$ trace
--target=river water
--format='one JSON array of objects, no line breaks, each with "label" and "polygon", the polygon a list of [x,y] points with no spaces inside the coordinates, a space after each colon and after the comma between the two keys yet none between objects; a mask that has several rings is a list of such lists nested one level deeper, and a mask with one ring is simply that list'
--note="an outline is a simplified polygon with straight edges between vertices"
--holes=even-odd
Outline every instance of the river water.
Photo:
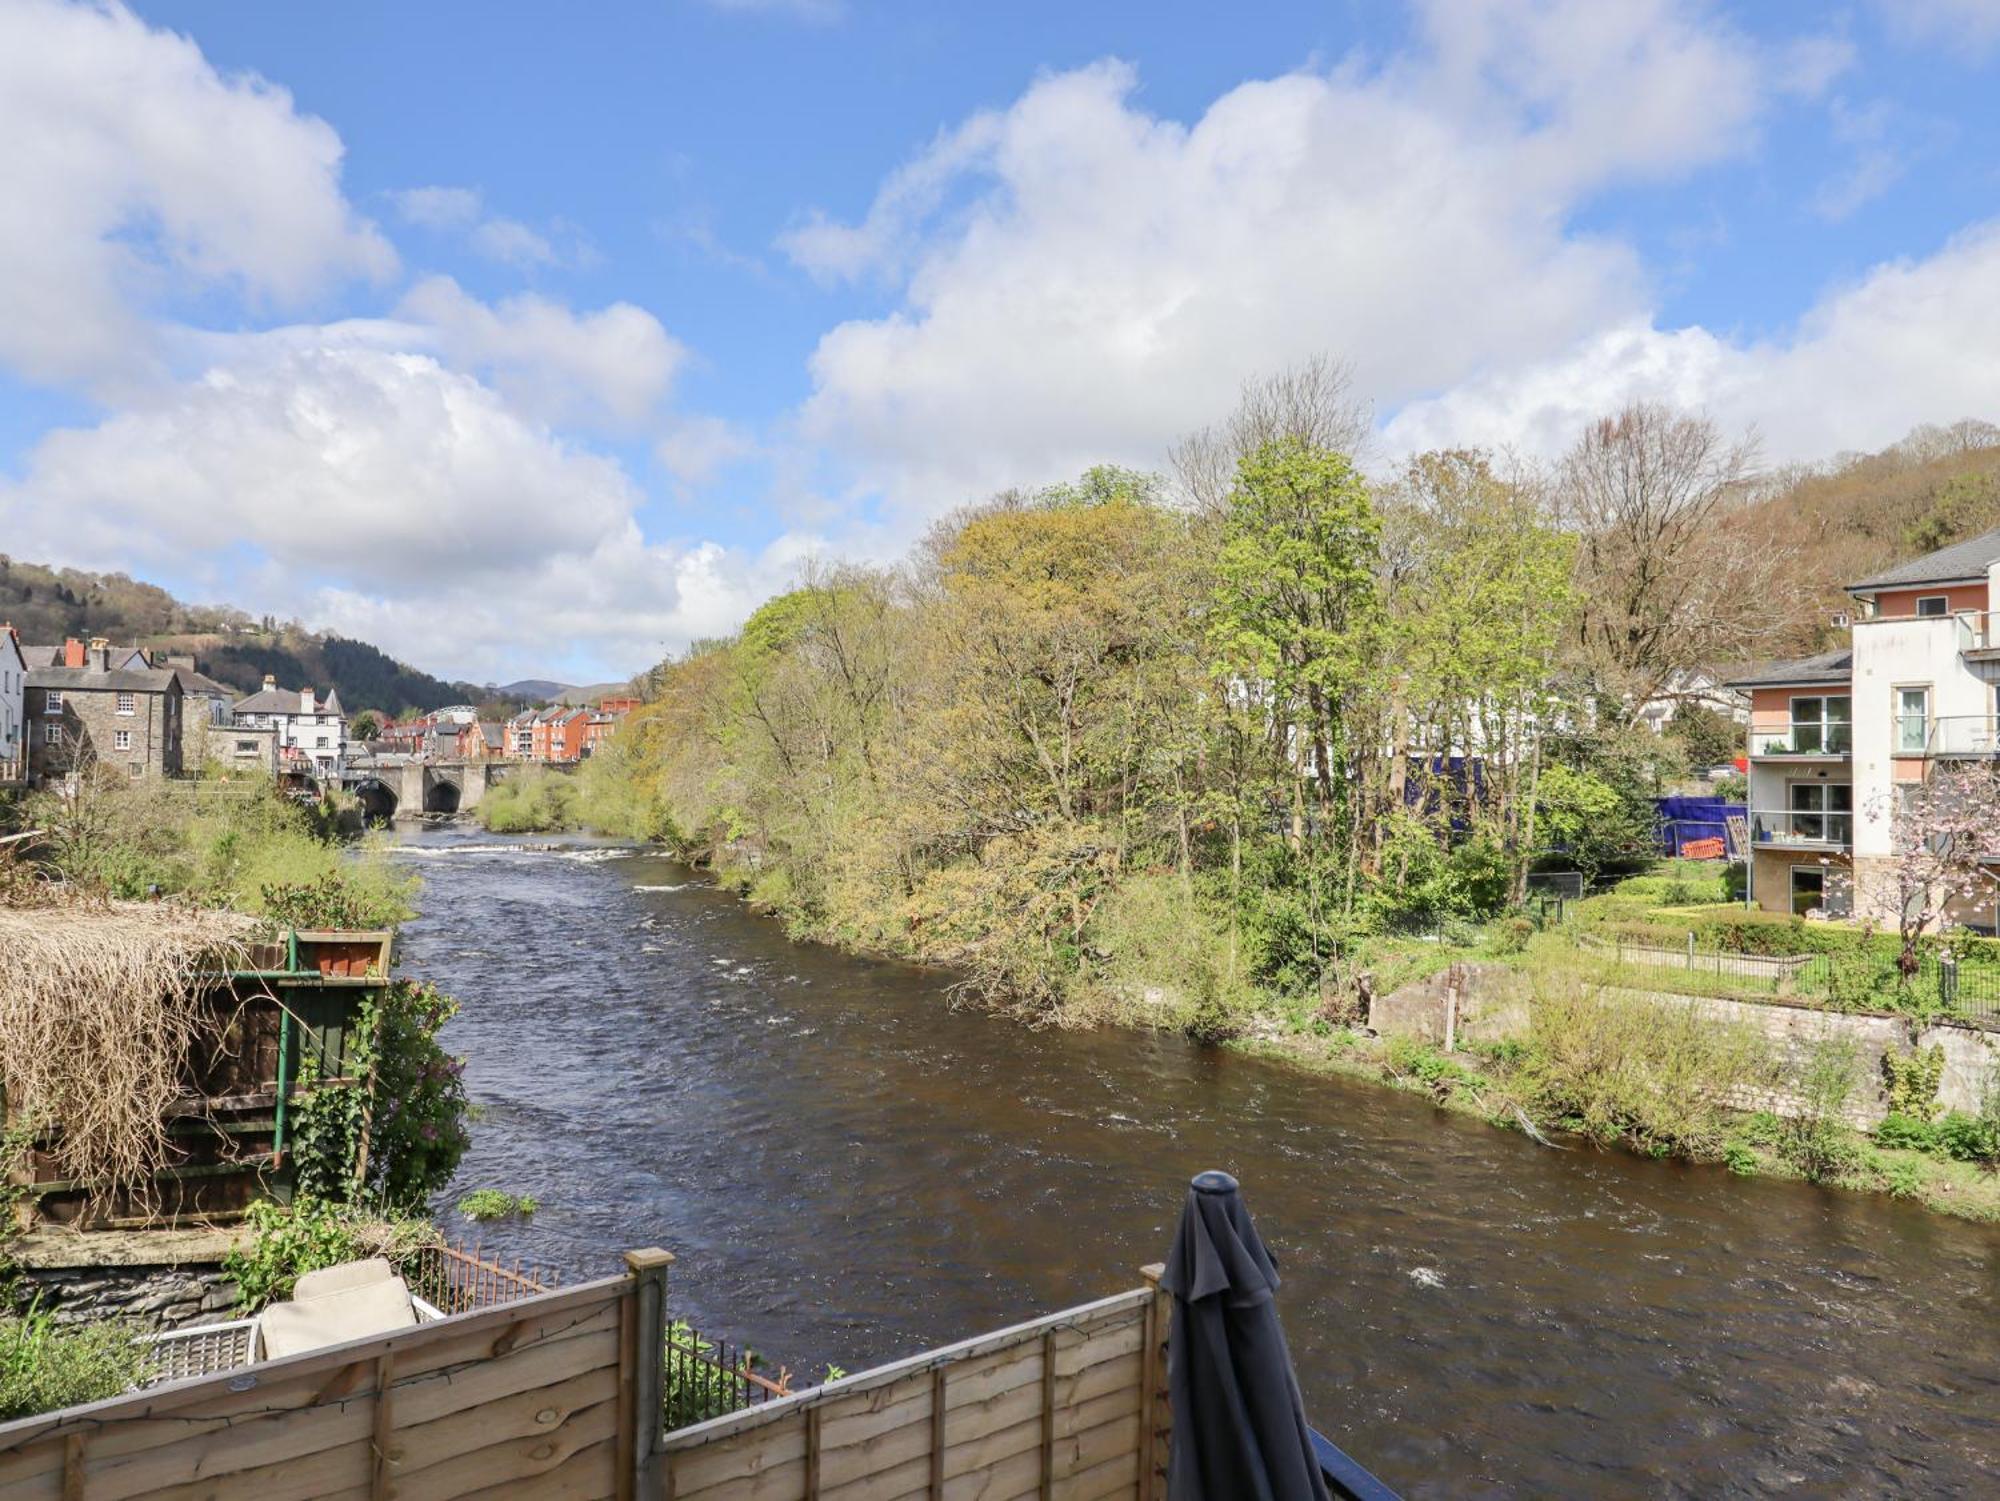
[{"label": "river water", "polygon": [[658,1244],[674,1251],[673,1312],[803,1370],[831,1361],[853,1370],[1137,1284],[1137,1267],[1163,1258],[1188,1176],[1210,1166],[1236,1173],[1286,1276],[1280,1303],[1313,1422],[1408,1496],[2000,1496],[2000,1233],[1884,1200],[1585,1150],[1558,1150],[1435,1111],[1418,1098],[1154,1036],[1043,1033],[947,1004],[939,975],[800,945],[689,870],[650,853],[440,829],[404,835],[401,855],[424,873],[423,916],[405,929],[400,962],[462,998],[449,1034],[482,1115],[453,1193],[484,1185],[537,1196],[533,1221],[486,1231],[487,1245],[583,1276],[615,1271],[621,1249]]}]

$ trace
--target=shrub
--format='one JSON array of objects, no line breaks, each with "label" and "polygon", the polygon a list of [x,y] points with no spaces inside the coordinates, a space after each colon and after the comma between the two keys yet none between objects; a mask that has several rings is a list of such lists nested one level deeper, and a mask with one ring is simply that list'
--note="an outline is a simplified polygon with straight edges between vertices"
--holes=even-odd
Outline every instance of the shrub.
[{"label": "shrub", "polygon": [[1729,1142],[1724,1147],[1723,1160],[1730,1172],[1739,1176],[1753,1176],[1758,1172],[1759,1160],[1754,1148],[1742,1142]]},{"label": "shrub", "polygon": [[38,1300],[19,1316],[0,1316],[0,1420],[12,1420],[113,1397],[135,1385],[146,1371],[149,1353],[116,1323],[59,1326]]},{"label": "shrub", "polygon": [[305,1201],[289,1206],[262,1200],[251,1205],[245,1217],[255,1235],[250,1244],[232,1249],[222,1267],[236,1284],[239,1305],[248,1312],[289,1297],[300,1274],[364,1257],[367,1253],[352,1217],[334,1206]]},{"label": "shrub", "polygon": [[1795,1114],[1786,1122],[1777,1144],[1782,1157],[1812,1183],[1832,1182],[1853,1169],[1859,1158],[1859,1147],[1843,1116],[1861,1074],[1858,1050],[1851,1039],[1829,1033],[1810,1043],[1788,1082],[1795,1097]]},{"label": "shrub", "polygon": [[1991,1164],[2000,1163],[2000,1119],[1987,1110],[1976,1116],[1954,1110],[1940,1118],[1934,1126],[1936,1149],[1956,1160]]},{"label": "shrub", "polygon": [[1490,930],[1489,945],[1496,954],[1508,955],[1519,954],[1525,950],[1529,941],[1537,930],[1534,920],[1524,915],[1516,914],[1504,918],[1493,924]]},{"label": "shrub", "polygon": [[578,785],[572,775],[532,766],[513,775],[489,789],[480,802],[479,817],[486,830],[499,833],[546,832],[580,828]]},{"label": "shrub", "polygon": [[1882,1065],[1890,1112],[1922,1122],[1929,1122],[1938,1112],[1937,1096],[1945,1065],[1943,1046],[1934,1044],[1930,1049],[1905,1051],[1885,1050]]},{"label": "shrub", "polygon": [[1441,1097],[1448,1096],[1456,1087],[1476,1081],[1476,1077],[1455,1059],[1424,1042],[1408,1037],[1390,1037],[1385,1046],[1385,1061],[1390,1072],[1419,1080]]},{"label": "shrub", "polygon": [[1694,1007],[1647,1001],[1571,984],[1550,986],[1530,1006],[1529,1050],[1516,1077],[1547,1114],[1599,1140],[1625,1139],[1644,1149],[1667,1148],[1701,1159],[1721,1154],[1734,1101],[1768,1087],[1774,1071],[1763,1039],[1752,1027],[1719,1022]]},{"label": "shrub", "polygon": [[1934,1152],[1940,1147],[1939,1130],[1930,1121],[1898,1113],[1890,1113],[1878,1124],[1874,1132],[1874,1139],[1879,1145],[1889,1148]]},{"label": "shrub", "polygon": [[290,1297],[298,1278],[306,1272],[378,1255],[397,1262],[423,1244],[436,1243],[436,1231],[425,1221],[384,1218],[349,1207],[300,1200],[288,1205],[263,1200],[252,1204],[245,1215],[254,1239],[230,1252],[222,1268],[236,1283],[239,1306],[247,1313]]}]

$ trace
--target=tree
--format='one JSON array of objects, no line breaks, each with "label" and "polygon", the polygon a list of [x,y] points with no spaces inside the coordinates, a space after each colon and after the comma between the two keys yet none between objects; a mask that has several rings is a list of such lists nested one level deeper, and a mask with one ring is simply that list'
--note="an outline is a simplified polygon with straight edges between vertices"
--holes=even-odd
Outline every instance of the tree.
[{"label": "tree", "polygon": [[1344,805],[1348,715],[1363,685],[1381,665],[1376,653],[1380,600],[1375,576],[1381,526],[1363,481],[1347,457],[1290,437],[1268,443],[1239,463],[1237,482],[1229,493],[1208,632],[1220,672],[1264,713],[1275,761],[1287,768],[1292,791],[1292,843],[1299,848],[1306,837],[1305,801],[1308,782],[1315,788],[1322,832],[1331,832],[1335,811]]},{"label": "tree", "polygon": [[372,741],[379,737],[382,724],[377,714],[372,710],[363,710],[351,719],[348,732],[356,741]]},{"label": "tree", "polygon": [[1242,462],[1271,444],[1288,441],[1313,449],[1351,455],[1360,452],[1371,430],[1368,405],[1351,395],[1351,370],[1343,363],[1321,356],[1265,378],[1244,382],[1236,411],[1223,423],[1201,428],[1174,447],[1168,458],[1185,497],[1198,511],[1213,514],[1224,510]]},{"label": "tree", "polygon": [[1900,795],[1876,799],[1865,812],[1868,819],[1888,822],[1891,852],[1884,879],[1873,898],[1896,912],[1900,942],[1899,967],[1906,981],[1918,971],[1918,943],[1932,928],[1942,931],[1954,921],[1954,909],[1990,901],[1996,887],[1985,862],[2000,851],[2000,778],[1986,767],[1942,765],[1923,783],[1906,784]]},{"label": "tree", "polygon": [[1743,508],[1757,459],[1754,439],[1726,440],[1713,422],[1640,403],[1592,425],[1561,461],[1553,478],[1560,515],[1578,537],[1576,640],[1582,665],[1600,695],[1600,710],[1634,724],[1646,703],[1673,691],[1689,670],[1755,657],[1780,638],[1788,622],[1771,604],[1786,580],[1794,548],[1776,537],[1753,543],[1743,532]]}]

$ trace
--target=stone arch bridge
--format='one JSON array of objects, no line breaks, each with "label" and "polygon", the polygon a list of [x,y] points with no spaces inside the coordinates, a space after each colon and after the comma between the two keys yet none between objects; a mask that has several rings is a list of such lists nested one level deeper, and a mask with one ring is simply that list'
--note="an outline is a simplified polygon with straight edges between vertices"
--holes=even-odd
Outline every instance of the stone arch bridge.
[{"label": "stone arch bridge", "polygon": [[373,818],[430,815],[449,815],[476,809],[489,789],[512,775],[519,763],[384,755],[348,768],[342,782],[359,798],[366,813]]}]

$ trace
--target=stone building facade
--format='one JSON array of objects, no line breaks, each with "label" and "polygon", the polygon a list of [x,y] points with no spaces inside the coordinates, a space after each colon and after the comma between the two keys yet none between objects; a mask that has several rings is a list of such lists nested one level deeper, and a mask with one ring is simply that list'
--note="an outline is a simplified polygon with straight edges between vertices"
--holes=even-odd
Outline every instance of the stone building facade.
[{"label": "stone building facade", "polygon": [[25,693],[29,781],[36,783],[61,778],[93,765],[115,768],[135,777],[181,775],[183,690],[174,670],[137,665],[128,653],[124,659],[102,638],[87,643],[66,641],[56,665],[29,667]]}]

